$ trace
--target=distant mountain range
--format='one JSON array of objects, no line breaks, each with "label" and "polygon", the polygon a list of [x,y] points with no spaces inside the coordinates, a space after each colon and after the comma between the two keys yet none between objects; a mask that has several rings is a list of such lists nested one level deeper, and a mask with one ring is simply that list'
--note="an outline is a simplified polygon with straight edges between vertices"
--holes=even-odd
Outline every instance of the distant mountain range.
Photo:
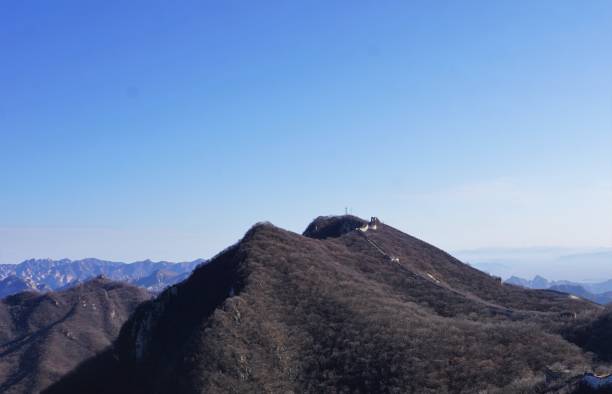
[{"label": "distant mountain range", "polygon": [[532,289],[548,289],[562,292],[570,294],[602,304],[607,304],[612,302],[612,280],[596,283],[587,283],[564,281],[551,281],[541,276],[537,275],[530,280],[514,276],[511,277],[504,282],[506,283]]},{"label": "distant mountain range", "polygon": [[490,248],[456,251],[453,255],[479,269],[489,273],[506,279],[512,276],[523,277],[533,277],[544,272],[550,278],[556,280],[568,280],[574,282],[600,282],[612,278],[612,248],[569,248],[535,247],[533,248]]},{"label": "distant mountain range", "polygon": [[18,264],[0,264],[0,298],[23,291],[37,291],[41,292],[66,289],[95,277],[102,276],[112,280],[133,284],[153,292],[157,292],[186,278],[196,266],[206,261],[199,259],[189,262],[174,263],[165,261],[155,262],[148,260],[130,263],[107,261],[91,258],[79,260],[64,259],[60,260],[42,259],[30,259]]}]

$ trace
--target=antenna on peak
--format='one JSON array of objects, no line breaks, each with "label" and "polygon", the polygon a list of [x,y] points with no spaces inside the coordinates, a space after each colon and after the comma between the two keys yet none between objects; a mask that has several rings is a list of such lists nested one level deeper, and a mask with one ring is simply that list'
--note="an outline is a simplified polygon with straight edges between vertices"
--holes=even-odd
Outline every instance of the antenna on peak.
[{"label": "antenna on peak", "polygon": [[345,207],[345,215],[349,214],[348,213],[348,207]]}]

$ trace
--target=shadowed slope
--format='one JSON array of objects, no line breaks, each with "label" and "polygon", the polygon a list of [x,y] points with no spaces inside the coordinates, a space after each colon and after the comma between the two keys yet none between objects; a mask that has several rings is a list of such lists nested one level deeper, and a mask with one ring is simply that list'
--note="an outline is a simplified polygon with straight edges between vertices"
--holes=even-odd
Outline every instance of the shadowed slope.
[{"label": "shadowed slope", "polygon": [[566,336],[571,342],[575,343],[589,351],[595,353],[599,359],[609,362],[612,361],[612,306],[608,306],[605,312],[593,319],[580,322],[566,332]]},{"label": "shadowed slope", "polygon": [[146,292],[134,287],[98,278],[69,290],[41,295],[34,293],[21,293],[0,301],[0,392],[15,393],[38,392],[57,380],[85,359],[94,355],[109,345],[119,332],[120,328],[137,305],[148,297]]}]

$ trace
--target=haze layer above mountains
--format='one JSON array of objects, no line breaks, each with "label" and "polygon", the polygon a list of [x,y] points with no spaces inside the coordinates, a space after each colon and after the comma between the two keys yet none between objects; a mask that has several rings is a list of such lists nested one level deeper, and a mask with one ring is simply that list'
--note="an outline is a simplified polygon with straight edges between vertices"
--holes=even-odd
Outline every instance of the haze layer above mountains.
[{"label": "haze layer above mountains", "polygon": [[488,248],[469,250],[454,251],[455,256],[479,269],[501,277],[507,279],[513,276],[531,278],[539,275],[555,281],[588,282],[602,282],[612,278],[612,248],[570,248],[548,247],[535,247],[531,248]]}]

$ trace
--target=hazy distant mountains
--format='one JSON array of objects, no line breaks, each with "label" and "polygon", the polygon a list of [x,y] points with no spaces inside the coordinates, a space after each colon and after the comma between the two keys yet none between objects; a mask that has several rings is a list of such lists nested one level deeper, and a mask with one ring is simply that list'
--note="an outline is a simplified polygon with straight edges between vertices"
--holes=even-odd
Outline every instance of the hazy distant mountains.
[{"label": "hazy distant mountains", "polygon": [[19,264],[0,264],[0,298],[23,291],[47,291],[64,289],[98,276],[103,276],[110,279],[133,284],[151,291],[157,292],[186,278],[196,266],[206,260],[200,259],[189,262],[172,263],[163,261],[155,262],[148,260],[132,263],[106,261],[93,258],[78,260],[29,259]]},{"label": "hazy distant mountains", "polygon": [[[534,289],[549,289],[570,294],[602,304],[612,303],[612,249],[608,248],[585,249],[573,248],[535,247],[531,248],[491,248],[461,251],[454,254],[478,269],[503,278],[507,278],[505,282],[527,288]],[[538,273],[544,273],[553,280],[542,277]],[[526,277],[533,277],[533,279],[523,279]]]},{"label": "hazy distant mountains", "polygon": [[603,282],[593,283],[587,283],[564,281],[551,281],[541,276],[537,275],[531,280],[513,276],[506,280],[505,283],[513,284],[519,286],[532,289],[547,289],[564,292],[570,294],[602,304],[607,304],[612,302],[612,280],[608,280]]},{"label": "hazy distant mountains", "polygon": [[547,289],[555,282],[551,282],[541,276],[537,275],[532,279],[530,280],[514,276],[511,277],[504,282],[516,285],[527,288],[536,289]]},{"label": "hazy distant mountains", "polygon": [[539,274],[545,274],[549,279],[558,280],[568,280],[574,282],[600,282],[612,278],[612,248],[569,248],[535,247],[533,248],[490,248],[459,251],[452,253],[462,260],[481,270],[503,278],[508,278],[512,276],[523,277],[533,277]]},{"label": "hazy distant mountains", "polygon": [[553,281],[547,279],[537,274],[533,279],[530,280],[514,276],[511,277],[504,282],[528,288],[537,289],[546,289],[569,285],[570,286],[582,286],[585,290],[595,294],[599,294],[612,291],[612,280],[592,283],[588,282],[575,282],[563,280]]}]

